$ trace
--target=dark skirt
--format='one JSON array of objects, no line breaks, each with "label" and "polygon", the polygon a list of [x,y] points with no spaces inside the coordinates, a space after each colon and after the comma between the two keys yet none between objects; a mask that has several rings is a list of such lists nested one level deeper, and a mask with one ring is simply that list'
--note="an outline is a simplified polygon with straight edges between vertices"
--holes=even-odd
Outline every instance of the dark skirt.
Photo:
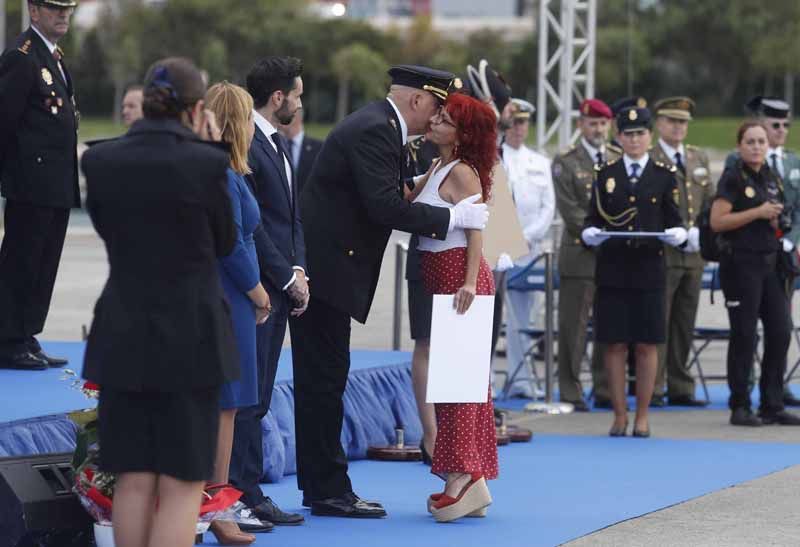
[{"label": "dark skirt", "polygon": [[99,414],[99,440],[101,460],[100,468],[104,471],[113,473],[136,472],[148,472],[167,475],[183,481],[201,481],[211,479],[216,451],[220,410],[219,402],[220,392],[219,387],[182,392],[129,392],[106,389],[101,390],[98,408]]},{"label": "dark skirt", "polygon": [[595,297],[593,322],[595,330],[595,341],[601,343],[633,343],[660,344],[665,342],[666,327],[665,308],[665,289],[650,290],[598,287]]}]

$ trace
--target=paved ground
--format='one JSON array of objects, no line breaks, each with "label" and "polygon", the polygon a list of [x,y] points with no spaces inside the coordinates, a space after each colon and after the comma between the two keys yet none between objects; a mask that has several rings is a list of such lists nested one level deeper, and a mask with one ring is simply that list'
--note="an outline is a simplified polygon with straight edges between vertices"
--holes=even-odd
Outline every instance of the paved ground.
[{"label": "paved ground", "polygon": [[[703,497],[610,527],[570,543],[577,546],[678,545],[800,545],[797,493],[800,488],[800,465],[785,471]],[[77,211],[72,217],[48,321],[42,338],[53,340],[81,340],[82,326],[91,324],[93,305],[102,288],[108,271],[104,249],[85,214]],[[652,415],[652,431],[658,437],[763,442],[800,442],[800,429],[769,427],[758,429],[735,428],[727,425],[727,411],[702,411],[698,412],[660,412]],[[381,277],[368,325],[353,324],[352,346],[361,349],[386,349],[392,347],[392,323],[394,294],[395,244],[407,239],[407,235],[395,233],[388,246]],[[548,432],[579,435],[604,433],[610,425],[610,416],[607,412],[561,416],[514,415],[513,422],[524,424],[541,433]],[[708,293],[702,295],[698,324],[712,326],[728,326],[719,292],[714,306],[709,303]],[[717,344],[704,353],[703,363],[707,374],[721,374],[724,370],[725,345]],[[404,295],[401,349],[410,350]],[[797,344],[793,342],[789,362],[793,364],[798,354]],[[721,163],[717,157],[712,170],[719,171]],[[502,369],[506,365],[501,358],[496,366]],[[800,317],[799,310],[795,309],[794,317]],[[795,297],[795,308],[800,305]]]}]

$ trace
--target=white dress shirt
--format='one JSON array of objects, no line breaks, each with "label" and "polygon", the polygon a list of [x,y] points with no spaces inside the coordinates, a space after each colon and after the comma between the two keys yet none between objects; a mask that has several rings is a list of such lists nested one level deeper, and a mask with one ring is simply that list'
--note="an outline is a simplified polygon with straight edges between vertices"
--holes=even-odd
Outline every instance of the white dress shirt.
[{"label": "white dress shirt", "polygon": [[785,178],[784,165],[783,163],[784,159],[784,151],[782,146],[775,148],[769,147],[767,152],[766,159],[768,164],[771,169],[773,168],[773,155],[777,156],[776,157],[778,172],[782,179]]},{"label": "white dress shirt", "polygon": [[636,175],[637,179],[641,178],[643,172],[649,160],[649,154],[645,153],[642,157],[637,160],[632,159],[626,154],[623,155],[623,159],[627,175],[628,173],[629,179],[632,175],[631,165],[635,163],[639,165],[639,167]]},{"label": "white dress shirt", "polygon": [[597,163],[597,156],[598,152],[602,157],[602,161],[607,161],[606,149],[604,145],[599,149],[595,147],[590,143],[583,137],[581,137],[581,143],[584,148],[587,152],[594,163]]},{"label": "white dress shirt", "polygon": [[[254,122],[258,129],[266,136],[268,141],[277,154],[278,150],[273,140],[273,136],[278,130],[265,118],[257,111],[253,109]],[[291,185],[292,177],[292,167],[284,153],[283,157],[286,176],[289,186],[289,193],[293,198]],[[282,288],[285,292],[296,280],[298,276],[294,272],[292,276]],[[294,265],[293,269],[305,273],[305,269],[298,265]]]},{"label": "white dress shirt", "polygon": [[685,148],[683,143],[679,144],[678,148],[675,148],[666,143],[663,139],[659,138],[659,144],[666,155],[674,163],[672,164],[677,164],[676,154],[680,153],[681,157],[681,162],[685,167],[686,163],[686,159]]},{"label": "white dress shirt", "polygon": [[503,164],[508,175],[507,180],[517,211],[524,237],[532,249],[545,237],[553,221],[555,212],[555,198],[551,172],[551,163],[549,159],[523,145],[516,149],[504,143],[503,147]]}]

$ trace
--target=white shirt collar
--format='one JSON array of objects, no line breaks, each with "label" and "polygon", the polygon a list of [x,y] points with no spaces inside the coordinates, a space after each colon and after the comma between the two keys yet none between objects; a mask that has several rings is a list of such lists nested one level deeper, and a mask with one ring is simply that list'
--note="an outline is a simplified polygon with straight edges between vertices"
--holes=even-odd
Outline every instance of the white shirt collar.
[{"label": "white shirt collar", "polygon": [[600,153],[605,161],[606,155],[605,146],[603,145],[598,149],[592,145],[583,137],[581,137],[581,143],[594,163],[597,159],[597,154]]},{"label": "white shirt collar", "polygon": [[767,160],[771,160],[772,153],[773,154],[777,154],[778,158],[782,160],[784,156],[783,146],[780,146],[776,148],[769,147],[767,153]]},{"label": "white shirt collar", "polygon": [[402,143],[404,146],[407,144],[408,136],[408,130],[407,125],[401,113],[396,105],[390,97],[386,97],[386,99],[392,107],[397,115],[401,126]]},{"label": "white shirt collar", "polygon": [[631,170],[630,167],[633,163],[637,163],[640,167],[638,173],[640,177],[644,170],[649,160],[649,154],[647,153],[637,160],[634,160],[626,154],[623,155],[623,159],[626,170],[626,173],[630,174]]},{"label": "white shirt collar", "polygon": [[686,160],[685,152],[685,148],[682,142],[678,147],[679,148],[674,148],[668,144],[661,138],[659,138],[659,144],[664,152],[666,154],[670,161],[675,162],[675,153],[680,153],[684,165]]},{"label": "white shirt collar", "polygon": [[44,42],[45,44],[48,48],[51,54],[56,50],[56,44],[51,42],[32,24],[31,27]]},{"label": "white shirt collar", "polygon": [[267,138],[271,140],[272,135],[277,132],[277,129],[263,116],[257,111],[253,109],[254,117],[254,121],[256,126]]}]

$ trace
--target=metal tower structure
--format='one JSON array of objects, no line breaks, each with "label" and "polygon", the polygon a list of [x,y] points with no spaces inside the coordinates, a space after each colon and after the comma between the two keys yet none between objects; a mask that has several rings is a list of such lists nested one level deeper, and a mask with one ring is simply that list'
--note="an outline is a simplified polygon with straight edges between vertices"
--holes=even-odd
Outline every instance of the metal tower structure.
[{"label": "metal tower structure", "polygon": [[537,148],[542,151],[555,135],[560,149],[571,143],[577,136],[573,129],[573,121],[578,115],[577,106],[583,99],[594,97],[594,85],[597,0],[539,0],[538,30],[539,34],[538,55],[537,120]]}]

